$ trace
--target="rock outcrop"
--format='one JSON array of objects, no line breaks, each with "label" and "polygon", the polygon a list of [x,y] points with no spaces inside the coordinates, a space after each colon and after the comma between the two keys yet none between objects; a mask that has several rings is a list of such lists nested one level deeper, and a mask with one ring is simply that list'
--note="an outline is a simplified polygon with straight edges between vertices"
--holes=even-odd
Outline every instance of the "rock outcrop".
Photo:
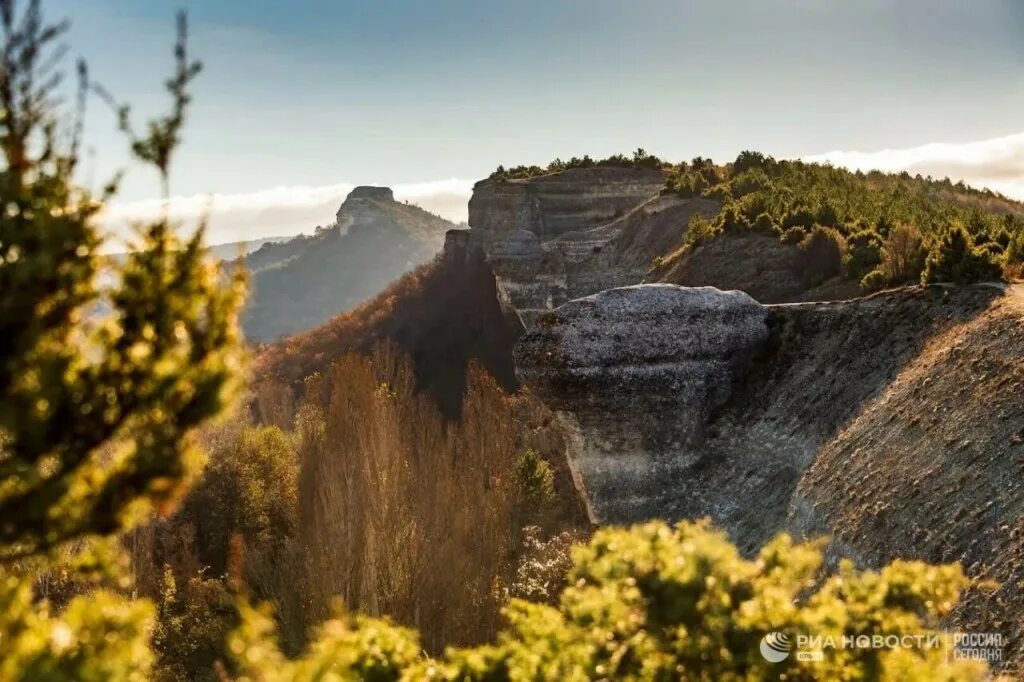
[{"label": "rock outcrop", "polygon": [[913,287],[848,301],[761,306],[742,294],[648,285],[611,291],[570,303],[541,318],[516,348],[517,376],[559,414],[571,436],[567,455],[594,521],[617,523],[652,517],[672,519],[710,517],[749,553],[777,532],[788,531],[800,537],[830,536],[829,558],[848,557],[869,568],[900,558],[962,563],[969,576],[998,581],[998,594],[971,590],[950,625],[1008,636],[1010,660],[1024,659],[1024,625],[1014,615],[1024,609],[1022,533],[1024,484],[1024,301],[995,287]]},{"label": "rock outcrop", "polygon": [[616,256],[613,241],[621,232],[621,225],[613,225],[640,205],[658,194],[664,183],[664,174],[657,170],[610,167],[572,169],[528,179],[482,181],[476,184],[469,205],[469,220],[474,241],[484,250],[498,279],[500,292],[505,302],[518,312],[526,325],[530,326],[539,315],[569,300],[610,288],[640,282],[648,265],[623,265]]},{"label": "rock outcrop", "polygon": [[714,218],[722,207],[718,200],[661,193],[665,175],[657,170],[613,167],[576,168],[526,179],[478,181],[468,207],[473,244],[483,249],[496,274],[503,303],[517,312],[528,329],[545,313],[569,301],[607,289],[651,282],[741,290],[763,303],[844,300],[861,295],[857,281],[836,278],[811,289],[801,274],[797,246],[781,242],[777,236],[748,232],[729,232],[693,248],[682,249],[692,217]]},{"label": "rock outcrop", "polygon": [[569,454],[569,464],[594,522],[628,522],[662,515],[686,485],[685,474],[700,457],[704,425],[711,413],[728,399],[734,382],[745,373],[747,364],[768,337],[766,308],[741,292],[724,292],[711,288],[683,288],[671,285],[646,285],[609,290],[574,301],[540,317],[536,325],[520,342],[516,351],[517,376],[550,406],[561,413],[577,444]]},{"label": "rock outcrop", "polygon": [[820,286],[809,288],[800,275],[798,246],[784,243],[776,236],[747,232],[723,234],[707,243],[665,259],[647,273],[645,281],[673,283],[685,286],[713,286],[724,289],[738,289],[744,291],[762,303],[844,300],[858,297],[862,294],[858,281],[835,278]]},{"label": "rock outcrop", "polygon": [[335,224],[308,236],[301,236],[281,243],[269,244],[247,256],[246,263],[252,273],[252,293],[243,317],[244,327],[248,340],[265,341],[311,328],[344,311],[354,308],[406,272],[429,260],[441,249],[447,232],[453,224],[418,207],[394,201],[391,188],[362,186],[354,189],[338,209]]}]

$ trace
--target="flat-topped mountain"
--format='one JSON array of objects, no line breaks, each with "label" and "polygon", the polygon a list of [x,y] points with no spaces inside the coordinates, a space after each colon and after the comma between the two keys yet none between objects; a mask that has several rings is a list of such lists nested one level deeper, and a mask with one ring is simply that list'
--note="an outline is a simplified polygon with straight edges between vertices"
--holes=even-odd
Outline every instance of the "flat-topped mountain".
[{"label": "flat-topped mountain", "polygon": [[526,325],[565,302],[611,288],[648,281],[743,290],[762,303],[847,299],[891,286],[921,282],[929,250],[953,229],[963,231],[962,265],[929,274],[930,281],[941,281],[955,270],[968,280],[995,275],[1004,262],[1009,272],[1024,270],[1024,205],[999,195],[948,181],[905,174],[861,173],[797,161],[781,161],[753,152],[742,152],[734,162],[718,165],[703,157],[675,165],[638,153],[631,164],[624,156],[598,162],[585,160],[497,172],[476,185],[469,206],[470,239],[488,254],[504,301],[516,309]]},{"label": "flat-topped mountain", "polygon": [[416,206],[395,201],[391,188],[363,186],[353,189],[338,210],[335,223],[309,236],[301,236],[282,243],[268,244],[247,256],[245,261],[252,274],[252,294],[243,319],[247,339],[253,341],[267,341],[311,328],[342,312],[352,309],[381,290],[392,281],[433,257],[443,245],[445,233],[453,224]]}]

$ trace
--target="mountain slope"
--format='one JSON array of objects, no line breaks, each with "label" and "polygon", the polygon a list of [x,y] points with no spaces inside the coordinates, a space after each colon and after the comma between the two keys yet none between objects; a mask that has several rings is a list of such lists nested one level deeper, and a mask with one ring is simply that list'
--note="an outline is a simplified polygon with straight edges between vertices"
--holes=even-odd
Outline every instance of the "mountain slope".
[{"label": "mountain slope", "polygon": [[349,352],[369,352],[378,343],[391,342],[410,355],[416,371],[419,388],[431,394],[448,415],[456,413],[462,397],[468,363],[475,359],[508,391],[517,389],[512,366],[512,347],[523,330],[517,318],[505,312],[499,304],[493,273],[478,251],[467,251],[464,246],[449,243],[444,254],[404,275],[375,296],[349,312],[336,316],[315,328],[265,347],[257,357],[257,381],[262,384],[274,383],[299,394],[306,377],[325,370],[336,360]]},{"label": "mountain slope", "polygon": [[999,587],[971,589],[950,624],[964,630],[1001,633],[1008,639],[1007,659],[1024,661],[1024,625],[1017,616],[1024,608],[1022,468],[1024,464],[1024,306],[1019,291],[993,285],[908,287],[848,301],[760,306],[738,292],[646,285],[604,292],[566,305],[542,318],[517,346],[516,371],[521,381],[561,416],[573,437],[567,456],[594,519],[617,524],[652,517],[675,519],[710,517],[749,553],[778,531],[831,539],[829,558],[850,558],[863,567],[879,567],[896,558],[961,563],[970,578],[995,581]]},{"label": "mountain slope", "polygon": [[356,187],[338,210],[336,224],[311,236],[302,236],[283,243],[268,244],[245,258],[252,275],[251,296],[243,317],[244,332],[250,341],[267,341],[311,328],[342,312],[353,308],[380,291],[392,281],[433,257],[442,246],[445,232],[454,225],[415,206],[395,202],[390,189],[381,187]]},{"label": "mountain slope", "polygon": [[[929,250],[953,228],[964,228],[974,248],[1011,273],[1024,267],[1024,204],[996,194],[949,181],[880,172],[857,173],[824,165],[774,159],[754,152],[743,152],[731,163],[717,165],[706,159],[649,167],[550,164],[547,169],[518,169],[509,180],[501,172],[475,185],[468,216],[473,237],[484,248],[498,278],[500,290],[529,327],[542,314],[570,300],[608,289],[647,281],[742,290],[764,303],[849,299],[867,292],[860,283],[868,273],[876,275],[870,290],[920,282],[925,258],[894,275],[881,267],[889,236],[905,227],[920,235],[922,249]],[[836,257],[807,257],[818,225],[835,244]]]}]

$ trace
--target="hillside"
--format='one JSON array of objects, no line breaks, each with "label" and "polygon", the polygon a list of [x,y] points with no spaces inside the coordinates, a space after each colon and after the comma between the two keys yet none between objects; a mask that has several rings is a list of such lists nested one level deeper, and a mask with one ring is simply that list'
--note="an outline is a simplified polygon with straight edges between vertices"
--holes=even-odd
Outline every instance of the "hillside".
[{"label": "hillside", "polygon": [[247,339],[251,341],[267,341],[311,328],[342,312],[353,308],[378,292],[399,276],[432,258],[442,246],[445,232],[454,225],[415,206],[396,202],[389,188],[356,187],[337,211],[336,223],[310,236],[301,236],[282,243],[271,243],[248,255],[245,261],[251,272],[251,294],[242,320]]},{"label": "hillside", "polygon": [[[322,372],[351,349],[365,353],[384,340],[411,354],[419,388],[439,400],[449,418],[457,419],[467,363],[476,358],[508,390],[544,403],[543,415],[528,432],[543,435],[545,459],[554,463],[565,510],[576,504],[565,491],[570,480],[592,523],[711,517],[747,553],[782,530],[800,537],[830,536],[829,561],[848,556],[864,567],[879,567],[897,557],[961,562],[971,578],[994,578],[1002,585],[995,596],[973,589],[949,624],[1008,635],[1012,662],[1024,659],[1024,628],[1008,624],[1024,607],[1024,594],[1013,577],[1020,571],[1015,474],[1024,444],[1024,301],[1019,290],[999,284],[902,286],[867,295],[844,259],[834,276],[808,280],[806,238],[818,228],[832,230],[854,246],[865,229],[895,234],[913,224],[923,256],[940,251],[947,236],[960,228],[971,236],[966,258],[989,258],[1009,269],[1021,236],[1020,203],[942,182],[794,166],[774,171],[779,181],[755,200],[731,194],[747,172],[730,164],[715,171],[730,188],[693,194],[678,187],[683,168],[600,166],[524,170],[478,182],[470,207],[470,230],[449,230],[441,257],[403,277],[365,304],[315,329],[263,348],[258,363],[259,384],[301,393],[304,378]],[[771,209],[748,221],[741,207],[763,200]],[[842,193],[851,194],[842,212],[828,207]],[[794,227],[806,232],[798,241],[783,236]]]},{"label": "hillside", "polygon": [[462,397],[468,363],[475,359],[509,392],[517,388],[512,366],[512,348],[522,331],[519,321],[499,305],[493,272],[478,251],[470,251],[456,242],[460,231],[453,231],[444,254],[400,277],[378,294],[349,312],[334,317],[318,327],[267,346],[258,354],[256,375],[259,384],[278,383],[298,394],[306,377],[326,371],[332,363],[350,351],[367,352],[380,342],[392,342],[411,356],[420,389],[432,395],[449,415],[457,412]]},{"label": "hillside", "polygon": [[276,244],[288,241],[291,237],[269,237],[260,239],[225,243],[212,245],[208,247],[212,256],[221,260],[232,260],[238,257],[240,253],[245,256],[247,256],[261,249],[268,244]]},{"label": "hillside", "polygon": [[1024,458],[1024,308],[1020,291],[989,286],[904,288],[846,302],[763,306],[740,294],[659,284],[608,291],[573,302],[542,318],[516,349],[518,377],[560,416],[573,437],[567,456],[594,521],[618,524],[651,517],[677,519],[709,516],[749,552],[783,529],[802,537],[829,536],[832,560],[844,557],[873,568],[898,558],[961,563],[971,577],[998,581],[997,594],[973,590],[952,620],[959,628],[1002,632],[1011,639],[1013,660],[1024,658],[1024,632],[1016,615],[1024,608],[1024,593],[1017,578],[1021,569],[1019,469]]}]

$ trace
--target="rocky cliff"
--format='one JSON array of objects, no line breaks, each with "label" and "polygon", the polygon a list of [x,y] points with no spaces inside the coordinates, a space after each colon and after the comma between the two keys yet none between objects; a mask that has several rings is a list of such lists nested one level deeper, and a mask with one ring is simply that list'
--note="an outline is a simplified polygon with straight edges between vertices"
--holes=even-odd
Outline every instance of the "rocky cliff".
[{"label": "rocky cliff", "polygon": [[613,167],[576,168],[526,179],[480,181],[476,184],[469,205],[470,239],[485,252],[497,277],[503,302],[518,313],[526,327],[531,327],[540,316],[569,301],[608,289],[648,282],[659,282],[742,290],[763,303],[845,299],[859,295],[858,283],[849,281],[809,289],[799,274],[798,249],[774,237],[755,233],[726,234],[693,249],[682,248],[691,219],[697,215],[710,218],[719,213],[720,202],[705,198],[684,198],[674,194],[662,194],[664,174],[656,170]]},{"label": "rocky cliff", "polygon": [[469,220],[473,239],[485,251],[498,279],[501,295],[520,315],[528,326],[538,315],[572,299],[605,289],[640,282],[648,264],[625,264],[617,257],[614,241],[622,231],[621,219],[642,204],[656,196],[664,184],[664,174],[657,170],[610,167],[574,168],[528,179],[482,181],[476,184],[469,205]]},{"label": "rocky cliff", "polygon": [[547,405],[560,412],[575,444],[568,453],[569,465],[594,522],[625,522],[665,516],[665,511],[678,507],[679,483],[699,459],[705,437],[704,428],[709,416],[729,398],[733,383],[747,372],[747,364],[768,338],[767,309],[745,294],[708,288],[682,288],[670,285],[649,285],[610,290],[569,303],[539,318],[535,329],[524,337],[516,349],[517,374]]},{"label": "rocky cliff", "polygon": [[301,236],[283,243],[269,244],[246,257],[246,263],[252,273],[252,292],[242,320],[248,340],[264,341],[311,328],[340,313],[353,308],[381,290],[390,282],[433,257],[442,247],[445,233],[455,225],[415,206],[396,202],[389,187],[356,187],[339,207],[335,223],[311,236]]},{"label": "rocky cliff", "polygon": [[541,317],[516,348],[517,376],[560,413],[572,437],[568,457],[595,522],[625,522],[647,517],[690,518],[710,516],[749,552],[779,531],[832,537],[831,557],[846,556],[873,567],[898,557],[961,562],[972,577],[995,578],[1002,586],[996,596],[979,591],[971,592],[956,617],[958,626],[1010,635],[1015,659],[1024,655],[1024,626],[1011,615],[1024,609],[1024,590],[1018,581],[1024,562],[1020,541],[1024,526],[1021,468],[1024,460],[1024,300],[994,287],[914,287],[845,302],[764,306],[741,294],[663,286],[632,287],[573,302]]}]

